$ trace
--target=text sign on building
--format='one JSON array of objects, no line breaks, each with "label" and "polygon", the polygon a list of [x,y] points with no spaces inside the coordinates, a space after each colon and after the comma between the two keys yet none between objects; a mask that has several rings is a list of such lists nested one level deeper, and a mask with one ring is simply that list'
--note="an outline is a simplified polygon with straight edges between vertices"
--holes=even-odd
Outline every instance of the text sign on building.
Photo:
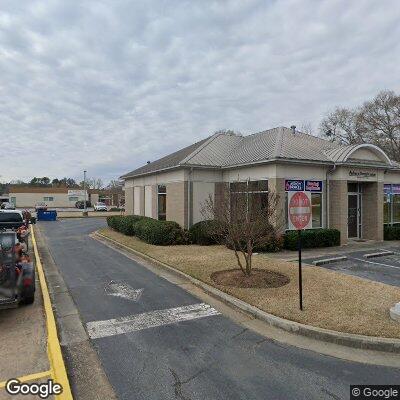
[{"label": "text sign on building", "polygon": [[68,196],[83,196],[81,197],[85,196],[86,191],[84,190],[80,190],[74,189],[72,190],[68,190]]},{"label": "text sign on building", "polygon": [[285,180],[285,191],[289,192],[292,191],[304,191],[304,181],[302,180]]},{"label": "text sign on building", "polygon": [[322,181],[308,180],[306,180],[305,183],[305,191],[314,192],[322,192]]},{"label": "text sign on building", "polygon": [[370,171],[354,170],[350,170],[349,173],[349,177],[352,177],[357,179],[361,179],[376,178],[377,175],[376,172]]},{"label": "text sign on building", "polygon": [[311,214],[312,216],[311,194],[310,192],[306,192],[288,192],[288,210],[289,230],[299,230],[311,228],[312,221]]}]

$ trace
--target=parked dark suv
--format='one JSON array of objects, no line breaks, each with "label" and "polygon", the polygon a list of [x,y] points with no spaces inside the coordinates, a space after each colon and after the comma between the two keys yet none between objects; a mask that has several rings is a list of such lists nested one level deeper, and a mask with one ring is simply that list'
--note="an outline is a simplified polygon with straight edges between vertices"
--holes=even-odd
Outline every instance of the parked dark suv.
[{"label": "parked dark suv", "polygon": [[[83,209],[85,208],[84,205],[84,201],[78,201],[75,203],[75,207],[79,209]],[[86,208],[92,207],[91,206],[91,205],[90,201],[86,201]]]}]

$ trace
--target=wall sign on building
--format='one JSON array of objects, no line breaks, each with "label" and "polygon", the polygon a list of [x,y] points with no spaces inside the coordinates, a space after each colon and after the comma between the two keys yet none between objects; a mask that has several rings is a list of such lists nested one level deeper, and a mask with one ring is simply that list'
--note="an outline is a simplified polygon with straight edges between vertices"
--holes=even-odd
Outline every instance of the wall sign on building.
[{"label": "wall sign on building", "polygon": [[377,172],[367,171],[351,170],[349,171],[349,175],[350,177],[359,178],[375,178],[377,174],[375,173]]},{"label": "wall sign on building", "polygon": [[304,191],[311,192],[322,192],[323,185],[323,181],[313,180],[285,180],[285,191],[288,192]]},{"label": "wall sign on building", "polygon": [[306,180],[305,183],[305,189],[306,191],[315,192],[322,192],[322,181],[308,180]]},{"label": "wall sign on building", "polygon": [[87,192],[84,190],[73,189],[71,190],[72,189],[68,190],[68,196],[85,196],[85,191],[87,195]]},{"label": "wall sign on building", "polygon": [[287,192],[294,191],[304,191],[304,181],[302,180],[285,180],[285,191],[289,191]]}]

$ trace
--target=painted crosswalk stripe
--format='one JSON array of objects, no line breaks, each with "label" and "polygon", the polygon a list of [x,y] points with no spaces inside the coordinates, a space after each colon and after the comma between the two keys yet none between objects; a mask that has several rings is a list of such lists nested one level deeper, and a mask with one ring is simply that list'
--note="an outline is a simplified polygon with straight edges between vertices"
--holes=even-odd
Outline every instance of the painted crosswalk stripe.
[{"label": "painted crosswalk stripe", "polygon": [[204,303],[161,310],[150,311],[150,312],[112,319],[107,320],[95,321],[87,323],[87,330],[90,338],[94,339],[123,334],[160,326],[212,316],[221,314],[209,305]]}]

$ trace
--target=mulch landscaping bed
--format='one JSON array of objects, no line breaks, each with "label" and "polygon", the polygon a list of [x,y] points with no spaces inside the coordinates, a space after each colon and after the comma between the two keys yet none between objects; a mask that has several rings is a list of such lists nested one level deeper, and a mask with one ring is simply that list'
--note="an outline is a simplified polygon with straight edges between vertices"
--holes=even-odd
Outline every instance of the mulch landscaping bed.
[{"label": "mulch landscaping bed", "polygon": [[275,288],[283,286],[289,283],[290,280],[288,276],[277,272],[252,268],[250,276],[246,276],[241,270],[237,269],[218,271],[211,274],[211,279],[218,285],[235,287],[246,288]]}]

